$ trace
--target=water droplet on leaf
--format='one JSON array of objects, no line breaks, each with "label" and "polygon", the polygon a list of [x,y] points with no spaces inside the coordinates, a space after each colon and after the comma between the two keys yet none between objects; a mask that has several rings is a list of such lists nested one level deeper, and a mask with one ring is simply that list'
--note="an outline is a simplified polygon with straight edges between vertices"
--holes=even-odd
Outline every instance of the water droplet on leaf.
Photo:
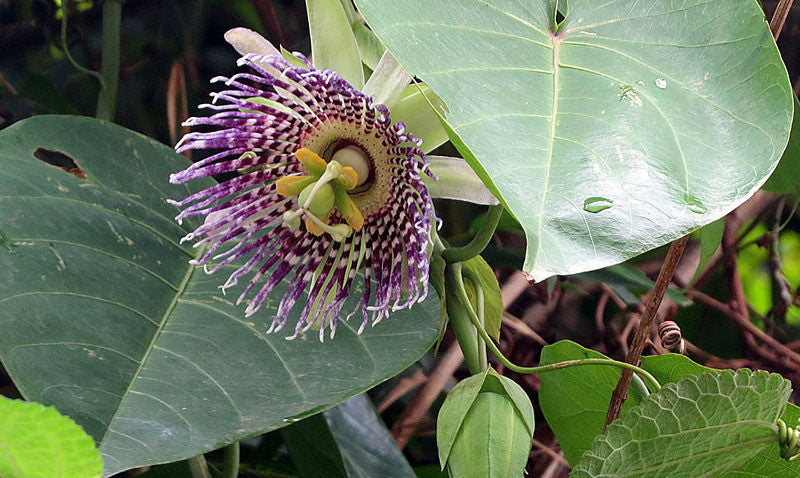
[{"label": "water droplet on leaf", "polygon": [[665,79],[660,77],[655,80],[655,86],[661,89],[666,89],[667,87],[667,83]]},{"label": "water droplet on leaf", "polygon": [[584,202],[583,209],[588,212],[593,213],[598,213],[604,210],[611,208],[613,204],[612,200],[602,197],[588,197]]}]

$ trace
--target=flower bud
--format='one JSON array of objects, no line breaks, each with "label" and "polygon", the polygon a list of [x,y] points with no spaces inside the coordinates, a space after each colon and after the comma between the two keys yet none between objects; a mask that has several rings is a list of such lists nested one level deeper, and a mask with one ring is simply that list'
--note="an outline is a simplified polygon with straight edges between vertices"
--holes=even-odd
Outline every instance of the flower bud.
[{"label": "flower bud", "polygon": [[442,468],[447,467],[451,477],[522,477],[530,450],[534,427],[533,408],[526,394],[518,384],[490,369],[461,381],[448,395],[439,413],[437,424],[437,440]]}]

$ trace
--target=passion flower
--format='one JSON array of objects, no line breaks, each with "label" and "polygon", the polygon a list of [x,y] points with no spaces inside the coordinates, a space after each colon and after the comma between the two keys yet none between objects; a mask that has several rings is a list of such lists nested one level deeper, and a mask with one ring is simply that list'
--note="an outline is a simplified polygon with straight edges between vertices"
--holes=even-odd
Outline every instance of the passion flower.
[{"label": "passion flower", "polygon": [[233,177],[172,204],[184,208],[176,218],[179,222],[190,216],[205,216],[205,222],[182,239],[206,249],[194,263],[202,266],[211,274],[232,263],[238,265],[222,286],[223,292],[246,277],[247,282],[236,303],[247,299],[246,317],[255,314],[280,282],[288,282],[267,332],[279,331],[302,296],[307,296],[291,339],[317,324],[321,341],[327,326],[333,338],[341,309],[359,272],[363,270],[363,291],[354,312],[362,316],[359,334],[369,322],[375,325],[393,310],[408,308],[427,296],[429,268],[427,248],[435,215],[422,176],[431,176],[420,140],[408,132],[402,122],[393,123],[387,108],[353,87],[333,70],[316,70],[306,58],[296,53],[291,62],[276,52],[268,55],[246,54],[237,63],[248,70],[211,80],[225,84],[224,90],[212,94],[214,102],[199,106],[214,111],[209,117],[190,118],[184,124],[193,127],[210,127],[210,131],[188,133],[176,146],[177,151],[212,150],[210,155],[169,178],[178,185],[199,177],[226,174]]}]

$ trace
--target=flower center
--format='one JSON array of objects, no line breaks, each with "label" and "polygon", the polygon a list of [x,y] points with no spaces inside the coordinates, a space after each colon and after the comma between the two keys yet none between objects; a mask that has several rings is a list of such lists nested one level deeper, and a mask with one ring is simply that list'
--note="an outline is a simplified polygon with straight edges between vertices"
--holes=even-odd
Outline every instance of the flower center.
[{"label": "flower center", "polygon": [[370,177],[370,161],[365,151],[359,147],[354,145],[348,145],[336,151],[331,158],[332,161],[337,161],[344,167],[350,167],[354,169],[358,176],[357,187],[366,184]]},{"label": "flower center", "polygon": [[[341,164],[336,158],[327,162],[315,153],[303,147],[294,153],[309,175],[289,176],[276,180],[276,189],[278,194],[289,197],[298,196],[298,209],[284,213],[284,224],[291,228],[300,227],[300,217],[305,216],[306,229],[311,233],[318,236],[328,232],[335,241],[340,242],[351,235],[354,230],[360,230],[365,222],[362,214],[349,196],[348,191],[356,188],[359,183],[359,175],[353,167]],[[347,222],[331,226],[329,222],[335,208]],[[358,152],[350,152],[339,157],[359,166]]]}]

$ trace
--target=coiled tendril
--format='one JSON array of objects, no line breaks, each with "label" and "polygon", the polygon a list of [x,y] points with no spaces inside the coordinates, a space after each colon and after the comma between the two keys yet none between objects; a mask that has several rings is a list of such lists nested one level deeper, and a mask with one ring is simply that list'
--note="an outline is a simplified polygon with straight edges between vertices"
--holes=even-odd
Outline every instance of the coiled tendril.
[{"label": "coiled tendril", "polygon": [[794,461],[800,458],[800,425],[796,425],[795,427],[790,427],[782,420],[778,418],[778,437],[781,457],[788,461]]},{"label": "coiled tendril", "polygon": [[685,354],[685,341],[683,340],[680,327],[673,321],[664,321],[659,325],[658,332],[661,344],[664,348],[671,349],[677,346],[680,354]]}]

